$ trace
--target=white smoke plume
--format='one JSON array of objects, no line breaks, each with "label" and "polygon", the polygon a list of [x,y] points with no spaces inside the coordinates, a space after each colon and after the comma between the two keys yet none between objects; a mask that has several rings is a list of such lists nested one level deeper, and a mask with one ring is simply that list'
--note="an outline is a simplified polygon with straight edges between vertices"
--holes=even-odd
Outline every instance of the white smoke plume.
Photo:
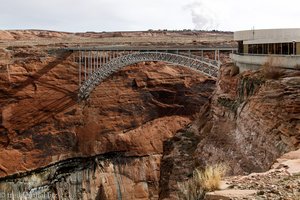
[{"label": "white smoke plume", "polygon": [[200,30],[217,30],[218,28],[218,21],[216,17],[214,12],[209,7],[204,4],[204,2],[203,2],[196,1],[192,3],[185,6],[184,5],[184,9],[190,11],[192,17],[192,21],[195,26],[195,29]]}]

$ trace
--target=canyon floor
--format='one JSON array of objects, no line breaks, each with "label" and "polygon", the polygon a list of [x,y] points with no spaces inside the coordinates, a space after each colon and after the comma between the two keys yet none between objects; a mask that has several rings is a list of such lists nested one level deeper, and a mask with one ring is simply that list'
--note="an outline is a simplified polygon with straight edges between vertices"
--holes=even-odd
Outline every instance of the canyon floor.
[{"label": "canyon floor", "polygon": [[[264,68],[256,71],[238,73],[234,64],[229,62],[228,55],[221,54],[222,65],[217,81],[184,67],[176,66],[160,62],[150,62],[140,63],[123,68],[98,85],[87,100],[79,102],[77,97],[78,87],[78,67],[73,58],[72,52],[59,52],[58,48],[65,47],[118,45],[197,46],[205,47],[220,46],[235,46],[231,32],[176,31],[161,31],[98,33],[66,33],[51,31],[28,30],[26,31],[0,31],[0,195],[0,199],[88,199],[113,200],[184,199],[177,184],[189,180],[195,168],[202,168],[218,163],[225,163],[229,169],[221,190],[207,194],[206,199],[287,199],[299,200],[300,176],[299,156],[300,138],[300,70],[282,70],[279,77],[272,78]],[[212,56],[209,52],[204,56],[208,57]]]}]

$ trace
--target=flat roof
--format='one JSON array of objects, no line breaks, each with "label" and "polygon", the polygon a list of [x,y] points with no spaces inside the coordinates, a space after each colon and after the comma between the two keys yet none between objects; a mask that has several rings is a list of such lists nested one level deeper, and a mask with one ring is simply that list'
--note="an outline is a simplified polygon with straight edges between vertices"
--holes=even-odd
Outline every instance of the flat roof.
[{"label": "flat roof", "polygon": [[244,44],[254,44],[275,43],[286,43],[295,41],[296,42],[300,42],[300,28],[292,28],[288,29],[261,29],[255,30],[257,29],[241,31],[234,32],[234,40],[237,41],[244,41]]}]

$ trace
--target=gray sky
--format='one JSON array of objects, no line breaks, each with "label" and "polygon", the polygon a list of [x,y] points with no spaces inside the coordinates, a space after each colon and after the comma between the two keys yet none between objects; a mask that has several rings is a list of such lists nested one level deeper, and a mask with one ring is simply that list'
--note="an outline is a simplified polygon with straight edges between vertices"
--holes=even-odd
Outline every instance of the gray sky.
[{"label": "gray sky", "polygon": [[209,30],[213,29],[234,31],[254,28],[300,28],[300,0],[201,0],[0,0],[1,9],[0,16],[0,29],[41,29],[65,31],[77,32],[94,31],[120,31],[137,30],[160,29],[200,29]]}]

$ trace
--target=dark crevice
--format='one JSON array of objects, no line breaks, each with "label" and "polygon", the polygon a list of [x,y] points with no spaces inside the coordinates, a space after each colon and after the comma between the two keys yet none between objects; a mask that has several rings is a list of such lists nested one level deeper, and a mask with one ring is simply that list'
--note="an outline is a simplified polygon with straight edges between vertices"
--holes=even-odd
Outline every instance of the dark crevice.
[{"label": "dark crevice", "polygon": [[124,154],[127,152],[118,152],[114,151],[116,152],[110,152],[103,154],[93,156],[89,157],[77,157],[68,159],[48,165],[48,166],[43,167],[29,171],[25,172],[22,172],[4,177],[0,177],[0,182],[7,182],[22,178],[47,171],[52,167],[55,167],[55,176],[61,174],[69,174],[73,172],[89,168],[94,168],[94,165],[101,161],[111,160],[113,163],[122,164],[126,164],[125,160],[123,159],[132,159],[148,157],[151,155],[133,156],[128,156]]}]

